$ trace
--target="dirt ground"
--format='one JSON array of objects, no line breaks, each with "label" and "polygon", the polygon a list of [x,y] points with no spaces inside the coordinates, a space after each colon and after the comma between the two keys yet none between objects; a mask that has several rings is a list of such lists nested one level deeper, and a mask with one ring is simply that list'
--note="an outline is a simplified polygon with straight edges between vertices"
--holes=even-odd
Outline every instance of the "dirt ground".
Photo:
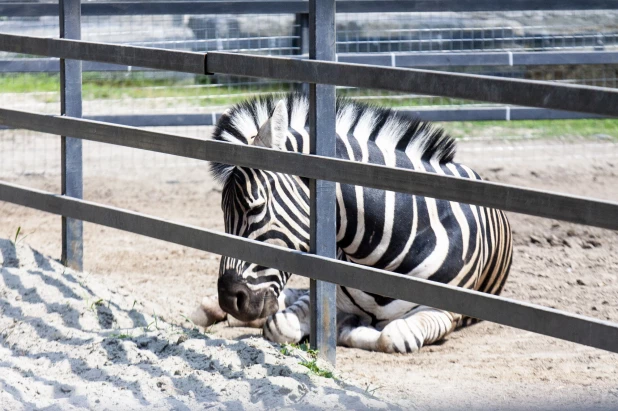
[{"label": "dirt ground", "polygon": [[[352,376],[371,392],[405,407],[415,405],[422,409],[460,409],[468,406],[477,409],[618,409],[618,355],[490,323],[484,322],[453,334],[440,344],[423,348],[419,353],[411,355],[380,354],[339,347],[337,367],[342,372]],[[618,321],[618,233],[560,222],[509,213],[514,232],[515,250],[513,268],[503,295],[606,320]],[[203,296],[214,294],[218,265],[218,256],[86,223],[85,230],[85,267],[90,276],[119,288],[142,306],[145,312],[154,312],[169,323],[181,324]],[[460,158],[490,180],[618,201],[618,158],[615,145],[568,145],[535,141],[515,148],[493,147],[486,141],[480,150],[474,143],[461,144]],[[209,176],[207,165],[180,168],[112,169],[89,173],[85,182],[86,199],[217,230],[223,230],[219,191]],[[60,218],[0,202],[0,237],[13,238],[20,226],[19,241],[55,258],[60,256]],[[23,175],[8,179],[13,182],[52,191],[59,191],[58,175]],[[215,335],[231,339],[260,332],[252,329],[230,329],[218,324],[212,331]],[[295,278],[292,285],[307,285],[306,279]]]}]

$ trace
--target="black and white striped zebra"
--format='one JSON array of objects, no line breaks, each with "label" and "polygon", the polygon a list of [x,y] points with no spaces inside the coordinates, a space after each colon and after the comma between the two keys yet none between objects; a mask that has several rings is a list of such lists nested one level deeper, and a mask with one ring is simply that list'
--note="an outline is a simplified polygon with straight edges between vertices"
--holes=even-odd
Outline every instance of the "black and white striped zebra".
[{"label": "black and white striped zebra", "polygon": [[[511,264],[512,246],[510,226],[503,212],[471,205],[337,183],[337,242],[340,258],[351,262],[494,294],[501,293]],[[336,125],[338,158],[480,180],[479,175],[466,166],[453,162],[456,143],[441,130],[387,109],[372,107],[345,100],[338,100]],[[211,165],[212,174],[223,184],[222,205],[227,233],[303,251],[309,250],[309,187],[306,179],[274,172],[215,163]],[[473,321],[458,314],[384,297],[360,290],[338,287],[337,299],[338,319],[338,344],[383,352],[412,352],[443,338],[456,328]],[[297,342],[308,336],[310,327],[309,297],[307,291],[283,290],[291,274],[222,256],[218,284],[219,306],[238,320],[264,326],[265,337],[277,342]],[[213,139],[303,153],[309,153],[308,116],[308,100],[302,95],[289,95],[282,97],[259,98],[239,104],[224,114],[218,122]],[[221,319],[226,314],[219,310],[214,319]]]}]

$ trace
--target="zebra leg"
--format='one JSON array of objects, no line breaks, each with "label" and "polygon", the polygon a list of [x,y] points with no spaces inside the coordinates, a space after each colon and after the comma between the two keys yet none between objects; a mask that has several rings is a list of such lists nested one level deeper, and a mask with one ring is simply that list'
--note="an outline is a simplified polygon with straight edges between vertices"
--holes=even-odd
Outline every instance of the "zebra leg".
[{"label": "zebra leg", "polygon": [[280,311],[284,310],[292,305],[298,301],[302,296],[308,295],[308,290],[306,289],[284,288],[278,299],[279,303],[279,309]]},{"label": "zebra leg", "polygon": [[337,326],[338,332],[338,345],[362,349],[370,351],[377,351],[377,343],[380,336],[380,331],[370,326],[363,325],[360,318],[353,314],[342,314],[338,313],[338,322]]},{"label": "zebra leg", "polygon": [[422,346],[431,344],[442,339],[447,335],[454,330],[461,316],[453,313],[424,306],[421,306],[416,308],[404,317],[390,322],[381,332],[377,341],[377,351],[390,353],[395,352],[402,353],[406,353],[418,351]]},{"label": "zebra leg", "polygon": [[298,298],[286,308],[267,318],[263,328],[264,333],[264,337],[271,341],[279,343],[298,343],[308,336],[310,331],[310,302],[308,290],[300,290],[303,294],[295,294]]},{"label": "zebra leg", "polygon": [[422,306],[417,308],[402,318],[389,322],[381,332],[375,328],[362,324],[358,316],[350,315],[341,318],[338,322],[338,344],[354,348],[390,353],[397,352],[402,353],[418,351],[422,346],[430,344],[443,338],[454,330],[460,316],[452,313]]}]

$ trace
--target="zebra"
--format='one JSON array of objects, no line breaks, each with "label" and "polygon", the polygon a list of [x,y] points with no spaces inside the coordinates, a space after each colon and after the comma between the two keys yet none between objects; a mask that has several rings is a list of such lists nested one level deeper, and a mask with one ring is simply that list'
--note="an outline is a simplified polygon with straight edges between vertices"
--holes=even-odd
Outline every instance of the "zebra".
[{"label": "zebra", "polygon": [[[512,261],[512,235],[508,220],[502,211],[461,203],[336,183],[338,259],[345,261],[497,295],[503,289]],[[453,162],[457,143],[441,129],[391,110],[338,98],[336,110],[336,158],[479,180],[480,176],[467,166]],[[309,252],[309,180],[301,177],[219,163],[210,163],[211,173],[222,186],[222,206],[227,233],[305,252]],[[212,322],[228,318],[231,325],[261,326],[266,339],[280,343],[299,342],[308,337],[310,328],[309,293],[305,290],[286,289],[285,285],[293,274],[223,256],[220,262],[217,299],[204,299],[202,321]],[[375,351],[409,353],[442,339],[454,330],[478,321],[459,314],[378,295],[367,291],[337,286],[337,341],[339,345]],[[309,154],[308,116],[309,108],[307,96],[298,94],[255,98],[236,105],[221,116],[211,139],[215,140]]]}]

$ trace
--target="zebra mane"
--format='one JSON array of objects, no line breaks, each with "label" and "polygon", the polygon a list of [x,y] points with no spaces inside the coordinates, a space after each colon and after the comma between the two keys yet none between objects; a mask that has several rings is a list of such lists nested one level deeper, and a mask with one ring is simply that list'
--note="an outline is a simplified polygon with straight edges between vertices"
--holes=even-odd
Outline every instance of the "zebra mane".
[{"label": "zebra mane", "polygon": [[[452,162],[456,151],[456,142],[441,129],[393,110],[357,102],[344,98],[338,98],[336,128],[339,135],[348,135],[351,130],[359,145],[374,140],[383,151],[404,152],[411,160],[434,161],[441,163]],[[286,99],[290,129],[303,130],[308,126],[308,117],[309,105],[307,97],[301,94],[292,93],[285,95],[272,95],[250,99],[240,103],[225,112],[219,120],[211,139],[236,144],[251,145],[261,125],[268,120],[279,100]],[[214,178],[224,184],[236,166],[212,162],[210,168]],[[304,150],[308,153],[308,147],[304,144]]]}]

